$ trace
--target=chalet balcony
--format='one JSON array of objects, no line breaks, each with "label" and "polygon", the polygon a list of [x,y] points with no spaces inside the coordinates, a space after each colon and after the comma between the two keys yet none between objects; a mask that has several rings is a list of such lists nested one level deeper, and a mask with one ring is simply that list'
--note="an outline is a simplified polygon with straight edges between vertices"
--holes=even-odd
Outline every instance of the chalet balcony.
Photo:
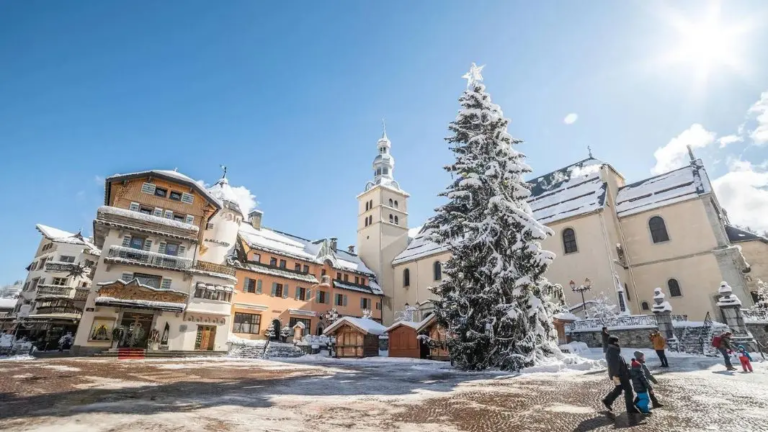
[{"label": "chalet balcony", "polygon": [[45,270],[49,272],[69,272],[73,270],[78,265],[75,263],[70,263],[53,261],[51,262],[46,262],[45,266]]},{"label": "chalet balcony", "polygon": [[235,276],[235,268],[224,265],[217,264],[198,260],[192,267],[192,269],[201,271],[210,272],[229,275],[230,276]]},{"label": "chalet balcony", "polygon": [[74,300],[74,301],[83,302],[87,300],[90,290],[90,288],[77,288],[75,293]]},{"label": "chalet balcony", "polygon": [[73,288],[67,286],[47,285],[48,284],[42,285],[42,284],[37,286],[37,295],[43,296],[46,295],[51,295],[65,297],[71,297],[73,290]]},{"label": "chalet balcony", "polygon": [[120,246],[114,245],[109,248],[108,254],[105,260],[106,262],[135,264],[174,270],[186,270],[192,268],[192,260],[188,258],[168,255]]}]

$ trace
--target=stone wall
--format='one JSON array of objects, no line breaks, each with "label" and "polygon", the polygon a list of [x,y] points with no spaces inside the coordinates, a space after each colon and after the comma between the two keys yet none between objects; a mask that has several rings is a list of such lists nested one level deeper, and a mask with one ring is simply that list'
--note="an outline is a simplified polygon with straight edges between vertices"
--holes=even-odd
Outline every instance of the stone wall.
[{"label": "stone wall", "polygon": [[[618,336],[620,346],[624,347],[641,348],[645,348],[652,349],[652,344],[649,338],[649,333],[657,327],[645,327],[626,329],[609,329],[609,333],[614,336]],[[601,329],[596,329],[593,331],[575,331],[570,334],[571,341],[586,343],[590,348],[598,348],[602,347]]]},{"label": "stone wall", "polygon": [[762,345],[768,347],[768,322],[761,323],[746,323],[747,328],[752,334],[757,341]]}]

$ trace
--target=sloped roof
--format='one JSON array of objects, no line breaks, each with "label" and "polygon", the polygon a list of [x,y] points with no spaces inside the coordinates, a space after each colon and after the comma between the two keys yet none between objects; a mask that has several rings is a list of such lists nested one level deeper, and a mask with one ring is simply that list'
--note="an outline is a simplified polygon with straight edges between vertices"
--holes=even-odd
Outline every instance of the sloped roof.
[{"label": "sloped roof", "polygon": [[726,233],[730,242],[735,243],[747,241],[752,241],[756,240],[768,243],[768,239],[764,237],[754,233],[729,225],[725,225]]},{"label": "sloped roof", "polygon": [[119,181],[150,176],[159,178],[174,182],[183,184],[190,187],[200,194],[215,206],[217,210],[222,207],[222,203],[199,183],[191,178],[183,174],[176,171],[166,170],[147,170],[132,173],[122,174],[115,174],[106,178],[105,181],[107,185],[105,189],[105,204],[109,205],[109,199],[110,189],[109,184],[115,181]]},{"label": "sloped roof", "polygon": [[337,320],[322,332],[327,335],[344,324],[348,324],[360,330],[365,334],[380,335],[384,334],[387,328],[372,319],[362,318],[344,317]]},{"label": "sloped roof", "polygon": [[710,193],[712,189],[708,176],[700,160],[688,166],[637,182],[625,186],[619,189],[616,201],[616,210],[619,217],[628,216],[676,203],[696,198],[703,194]]},{"label": "sloped roof", "polygon": [[334,268],[344,271],[356,272],[371,277],[376,275],[363,262],[358,255],[339,249],[332,251],[329,246],[330,241],[326,239],[313,241],[289,234],[264,227],[258,230],[246,222],[240,225],[239,234],[241,239],[253,248],[297,259],[321,264],[329,260]]},{"label": "sloped roof", "polygon": [[92,243],[90,239],[83,237],[80,233],[74,234],[66,231],[40,224],[36,224],[36,229],[47,239],[53,242],[80,245],[85,246],[90,251],[99,251],[99,249]]},{"label": "sloped roof", "polygon": [[589,158],[536,178],[528,182],[531,189],[531,196],[528,201],[534,216],[538,221],[545,224],[598,210],[604,206],[607,186],[600,178],[600,170],[605,163],[593,158]]},{"label": "sloped roof", "polygon": [[431,230],[422,227],[418,234],[412,239],[410,241],[406,249],[396,256],[392,263],[394,265],[400,264],[425,257],[442,253],[448,250],[446,246],[437,244],[430,239]]}]

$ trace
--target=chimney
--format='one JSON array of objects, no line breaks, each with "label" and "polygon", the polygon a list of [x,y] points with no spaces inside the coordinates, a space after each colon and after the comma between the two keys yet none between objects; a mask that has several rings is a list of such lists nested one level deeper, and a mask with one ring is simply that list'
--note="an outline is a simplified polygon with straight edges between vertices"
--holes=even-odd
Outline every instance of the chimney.
[{"label": "chimney", "polygon": [[262,220],[263,212],[259,210],[252,210],[248,215],[248,219],[251,224],[255,229],[260,230]]},{"label": "chimney", "polygon": [[353,245],[349,245],[348,248],[348,252],[352,254],[356,253],[355,252],[355,246]]},{"label": "chimney", "polygon": [[333,252],[336,252],[337,250],[337,238],[330,238],[330,247]]}]

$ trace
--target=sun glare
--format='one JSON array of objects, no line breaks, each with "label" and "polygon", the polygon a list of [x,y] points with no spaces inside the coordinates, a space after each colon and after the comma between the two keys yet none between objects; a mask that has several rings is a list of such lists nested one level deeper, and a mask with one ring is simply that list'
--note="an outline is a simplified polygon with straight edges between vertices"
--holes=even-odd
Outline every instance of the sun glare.
[{"label": "sun glare", "polygon": [[744,36],[748,29],[747,24],[733,25],[723,22],[719,2],[713,2],[710,7],[706,16],[694,20],[690,17],[681,15],[673,11],[668,11],[667,18],[677,33],[677,39],[670,42],[671,49],[665,54],[663,59],[664,63],[683,67],[692,74],[696,84],[703,84],[711,74],[720,68],[726,68],[733,72],[745,74],[746,66],[743,56],[745,40]]}]

